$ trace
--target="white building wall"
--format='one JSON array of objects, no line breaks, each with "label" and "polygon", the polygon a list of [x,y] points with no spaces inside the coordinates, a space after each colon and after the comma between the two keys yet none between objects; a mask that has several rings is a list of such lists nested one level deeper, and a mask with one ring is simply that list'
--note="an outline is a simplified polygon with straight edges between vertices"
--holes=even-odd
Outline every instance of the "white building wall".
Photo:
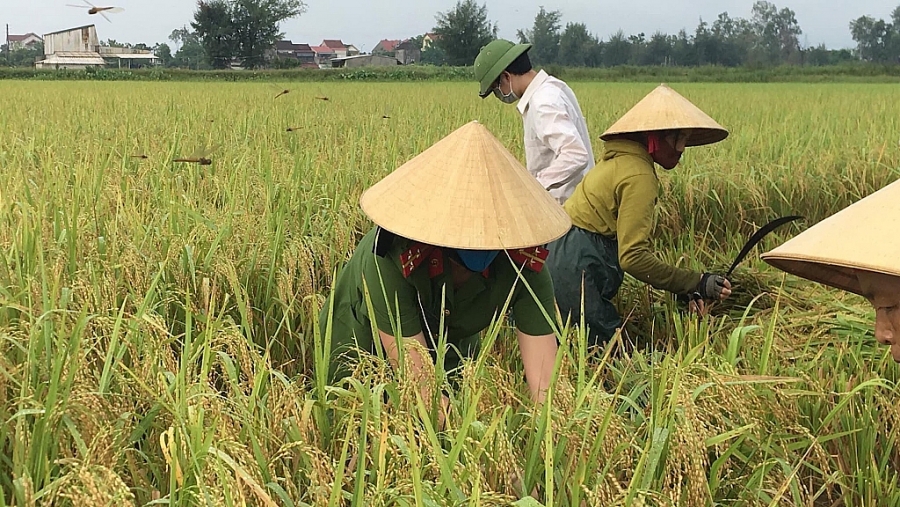
[{"label": "white building wall", "polygon": [[45,35],[44,42],[45,55],[50,55],[59,52],[98,52],[100,44],[95,28],[92,24],[91,26]]}]

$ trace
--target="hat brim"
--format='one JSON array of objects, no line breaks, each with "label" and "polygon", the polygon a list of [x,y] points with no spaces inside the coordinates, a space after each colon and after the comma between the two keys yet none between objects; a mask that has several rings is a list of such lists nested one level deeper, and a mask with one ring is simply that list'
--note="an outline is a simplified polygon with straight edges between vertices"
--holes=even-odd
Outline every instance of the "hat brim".
[{"label": "hat brim", "polygon": [[486,98],[492,94],[493,83],[499,78],[502,73],[509,65],[523,54],[527,52],[532,48],[532,44],[517,44],[511,48],[502,56],[498,60],[485,75],[484,78],[480,84],[481,88],[479,94],[482,99]]},{"label": "hat brim", "polygon": [[605,141],[618,135],[680,130],[690,130],[692,134],[684,146],[698,146],[712,144],[724,140],[729,134],[725,128],[687,99],[665,84],[661,84],[637,103],[602,134],[601,139]]},{"label": "hat brim", "polygon": [[[683,129],[689,129],[693,132],[685,145],[687,147],[694,147],[714,144],[723,141],[729,136],[729,132],[723,129],[705,128],[692,128],[686,127]],[[600,140],[607,141],[617,136],[622,135],[644,133],[662,132],[678,129],[670,128],[668,129],[660,129],[629,131],[608,131],[601,135]]]},{"label": "hat brim", "polygon": [[362,211],[377,225],[399,236],[430,245],[471,250],[504,250],[545,245],[563,236],[573,226],[568,214],[506,147],[481,124],[473,121],[461,127],[402,165],[363,193],[359,201]]},{"label": "hat brim", "polygon": [[822,258],[816,259],[802,256],[788,255],[780,255],[768,253],[761,256],[764,261],[776,268],[791,274],[811,281],[866,297],[863,293],[857,275],[861,272],[865,272],[900,277],[900,273],[869,266],[856,265],[836,260]]},{"label": "hat brim", "polygon": [[857,274],[868,273],[900,277],[900,243],[896,239],[896,232],[900,226],[900,181],[896,181],[825,219],[761,257],[767,263],[786,272],[839,289],[862,295]]}]

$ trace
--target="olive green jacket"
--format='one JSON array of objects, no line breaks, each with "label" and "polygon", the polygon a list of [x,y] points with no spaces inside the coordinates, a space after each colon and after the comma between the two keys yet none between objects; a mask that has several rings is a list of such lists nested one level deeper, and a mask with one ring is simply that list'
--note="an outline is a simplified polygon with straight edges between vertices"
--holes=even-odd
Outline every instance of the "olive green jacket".
[{"label": "olive green jacket", "polygon": [[586,176],[564,206],[575,226],[609,237],[615,237],[618,242],[618,255],[621,268],[630,275],[657,288],[680,294],[692,292],[700,281],[701,273],[674,267],[659,260],[653,253],[651,241],[660,186],[652,158],[645,147],[637,142],[625,140],[614,140],[606,143],[603,158]]}]

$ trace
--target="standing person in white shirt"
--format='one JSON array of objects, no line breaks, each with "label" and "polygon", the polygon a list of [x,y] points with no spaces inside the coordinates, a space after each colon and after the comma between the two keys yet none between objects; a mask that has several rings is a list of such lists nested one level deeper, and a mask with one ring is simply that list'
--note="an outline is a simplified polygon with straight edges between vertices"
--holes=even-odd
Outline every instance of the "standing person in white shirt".
[{"label": "standing person in white shirt", "polygon": [[532,44],[517,44],[498,38],[482,49],[475,61],[476,80],[480,83],[480,95],[483,99],[492,94],[504,103],[512,104],[518,101],[517,108],[523,118],[525,139],[526,167],[559,203],[563,204],[572,194],[578,184],[594,165],[593,151],[585,119],[575,95],[566,83],[542,71],[533,70],[528,54]]}]

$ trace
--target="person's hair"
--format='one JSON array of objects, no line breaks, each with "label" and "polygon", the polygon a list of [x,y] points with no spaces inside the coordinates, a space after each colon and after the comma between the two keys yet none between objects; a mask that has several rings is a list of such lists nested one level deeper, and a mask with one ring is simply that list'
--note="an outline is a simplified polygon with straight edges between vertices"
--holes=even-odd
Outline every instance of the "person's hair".
[{"label": "person's hair", "polygon": [[519,76],[528,73],[533,68],[528,55],[528,50],[516,58],[505,70],[511,74]]}]

